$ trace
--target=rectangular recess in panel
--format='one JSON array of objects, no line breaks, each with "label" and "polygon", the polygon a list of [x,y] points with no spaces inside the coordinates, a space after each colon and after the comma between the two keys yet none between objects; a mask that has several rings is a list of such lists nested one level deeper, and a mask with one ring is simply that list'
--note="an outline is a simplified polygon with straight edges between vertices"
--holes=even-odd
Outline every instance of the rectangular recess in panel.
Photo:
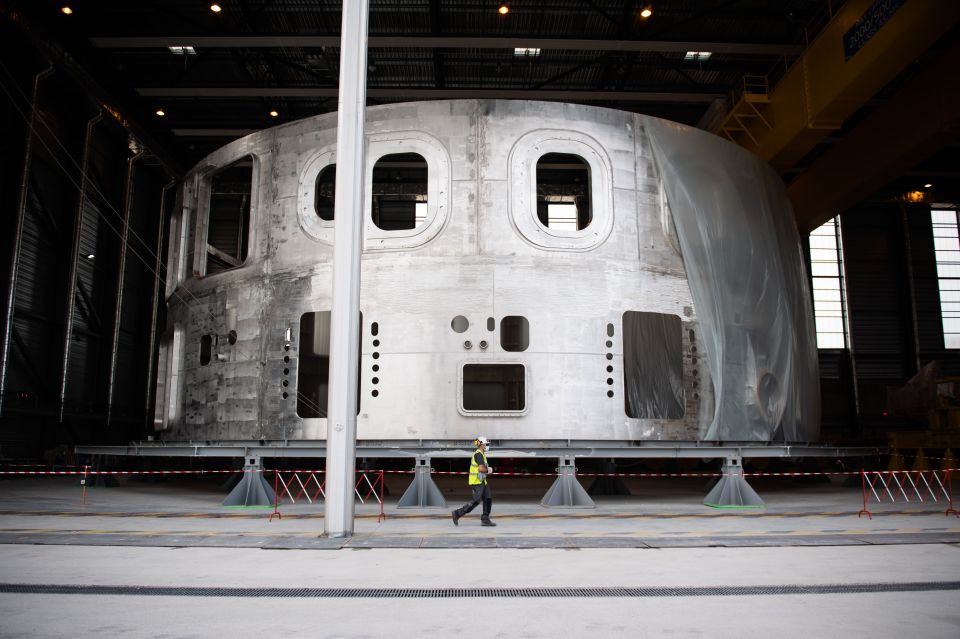
[{"label": "rectangular recess in panel", "polygon": [[521,364],[464,364],[462,371],[462,407],[464,411],[485,413],[492,412],[521,412],[525,410],[525,367]]},{"label": "rectangular recess in panel", "polygon": [[[330,372],[331,311],[307,312],[301,316],[298,345],[298,359],[296,385],[296,407],[297,415],[302,418],[326,418],[328,410],[328,399]],[[358,371],[357,400],[357,415],[360,411],[360,379],[363,370],[362,361]],[[281,384],[286,389],[289,373],[289,362],[285,361]],[[362,312],[360,318],[360,333],[362,337]],[[358,359],[363,360],[359,352]]]},{"label": "rectangular recess in panel", "polygon": [[656,313],[628,311],[623,314],[623,341],[625,410],[628,417],[652,419],[680,419],[685,414],[683,379],[682,326],[679,316]]}]

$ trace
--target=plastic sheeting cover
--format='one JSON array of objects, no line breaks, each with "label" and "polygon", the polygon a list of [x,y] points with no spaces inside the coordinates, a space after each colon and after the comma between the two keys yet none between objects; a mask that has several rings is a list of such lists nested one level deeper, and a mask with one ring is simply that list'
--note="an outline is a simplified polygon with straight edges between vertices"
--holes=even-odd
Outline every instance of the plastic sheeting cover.
[{"label": "plastic sheeting cover", "polygon": [[676,229],[708,359],[716,399],[713,414],[702,417],[700,438],[715,441],[812,441],[818,436],[820,416],[817,357],[810,299],[801,249],[791,206],[782,181],[762,160],[745,150],[706,132],[649,117],[643,117]]},{"label": "plastic sheeting cover", "polygon": [[626,412],[629,418],[678,419],[684,416],[684,398],[682,356],[682,328],[679,316],[656,313],[627,311],[623,314],[622,331],[624,347],[624,379]]}]

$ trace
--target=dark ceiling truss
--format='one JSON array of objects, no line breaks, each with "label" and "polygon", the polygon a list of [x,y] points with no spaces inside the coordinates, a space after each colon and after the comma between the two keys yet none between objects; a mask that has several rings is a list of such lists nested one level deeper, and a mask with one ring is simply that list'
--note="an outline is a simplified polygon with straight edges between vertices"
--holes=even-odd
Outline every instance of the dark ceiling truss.
[{"label": "dark ceiling truss", "polygon": [[[548,49],[606,51],[681,53],[688,51],[710,51],[716,54],[734,54],[768,56],[799,55],[803,49],[802,45],[792,44],[739,42],[622,40],[527,37],[404,36],[369,36],[367,48],[446,49],[513,49],[521,47]],[[93,37],[88,39],[94,47],[105,49],[165,49],[170,46],[192,46],[196,48],[284,48],[294,47],[308,49],[339,48],[341,43],[338,35],[322,36],[283,35],[257,36],[171,36],[158,37]]]}]

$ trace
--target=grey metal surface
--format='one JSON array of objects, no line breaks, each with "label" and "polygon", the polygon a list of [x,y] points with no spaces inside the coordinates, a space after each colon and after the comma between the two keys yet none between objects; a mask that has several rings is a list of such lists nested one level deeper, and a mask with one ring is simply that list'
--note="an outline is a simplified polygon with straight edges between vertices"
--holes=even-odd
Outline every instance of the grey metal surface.
[{"label": "grey metal surface", "polygon": [[[164,242],[163,230],[167,219],[167,199],[169,190],[173,188],[177,182],[175,177],[171,176],[170,181],[162,187],[161,192],[159,211],[157,217],[157,236],[155,250],[153,270],[153,289],[151,300],[150,332],[148,341],[149,347],[146,371],[147,381],[145,403],[145,414],[148,420],[148,430],[150,426],[149,421],[153,420],[156,408],[154,403],[156,394],[155,380],[158,372],[156,368],[158,318],[163,265],[162,260],[162,249]],[[152,406],[154,411],[150,411]]]},{"label": "grey metal surface", "polygon": [[960,581],[802,585],[797,584],[675,587],[538,587],[380,588],[245,587],[186,586],[39,584],[0,583],[0,593],[17,594],[100,595],[167,596],[180,597],[250,597],[267,598],[284,597],[307,598],[375,598],[379,599],[416,598],[556,598],[625,597],[638,598],[806,595],[950,591],[960,590]]},{"label": "grey metal surface", "polygon": [[[470,440],[480,431],[496,440],[554,441],[562,448],[574,439],[616,442],[696,440],[705,436],[715,407],[710,369],[703,355],[706,349],[676,237],[643,116],[576,105],[474,100],[393,105],[368,109],[365,190],[369,198],[372,166],[380,156],[412,151],[425,157],[430,170],[428,212],[422,226],[410,231],[383,231],[365,214],[360,306],[366,326],[379,323],[380,336],[363,333],[357,436],[387,449],[394,440]],[[285,351],[283,337],[305,313],[329,309],[334,227],[312,211],[316,176],[335,159],[335,118],[319,116],[256,133],[221,148],[186,177],[174,223],[164,352],[174,364],[158,384],[158,406],[164,400],[158,435],[172,441],[308,442],[326,437],[327,419],[297,416],[298,344]],[[678,316],[682,322],[684,414],[680,419],[629,418],[624,410],[621,316],[630,309]],[[210,173],[248,154],[257,159],[249,257],[241,267],[204,277],[197,246],[204,246],[203,193]],[[593,220],[582,232],[552,232],[538,223],[532,212],[537,158],[550,151],[576,154],[589,165]],[[524,410],[515,412],[462,410],[462,366],[477,363],[523,364],[526,374]],[[531,324],[528,350],[506,353],[486,320],[522,314]],[[234,346],[221,345],[216,362],[200,366],[197,348],[202,335],[222,335],[235,326],[239,338]],[[450,330],[451,317],[466,316],[470,328],[462,334]],[[490,343],[488,349],[466,349],[468,344]],[[750,379],[742,390],[747,395],[758,380]]]},{"label": "grey metal surface", "polygon": [[[590,458],[721,459],[737,456],[745,458],[827,458],[885,455],[886,449],[878,447],[853,447],[738,444],[727,445],[708,442],[640,442],[632,444],[610,441],[551,441],[499,440],[489,458],[558,458],[565,455]],[[248,454],[257,454],[263,457],[326,457],[327,450],[325,441],[264,441],[260,442],[238,441],[175,441],[133,442],[127,446],[76,446],[75,451],[81,454],[100,455],[179,457],[242,457]],[[421,456],[436,458],[461,458],[471,455],[470,444],[452,441],[360,441],[356,451],[357,458],[414,458]]]}]

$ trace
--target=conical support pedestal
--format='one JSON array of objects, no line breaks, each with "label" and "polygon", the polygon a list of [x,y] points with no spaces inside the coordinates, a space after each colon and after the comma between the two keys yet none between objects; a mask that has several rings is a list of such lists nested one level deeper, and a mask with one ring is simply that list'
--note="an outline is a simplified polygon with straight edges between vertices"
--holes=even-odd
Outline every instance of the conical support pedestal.
[{"label": "conical support pedestal", "polygon": [[754,490],[749,485],[744,477],[740,458],[727,458],[724,463],[722,470],[723,475],[704,500],[704,505],[716,508],[759,508],[764,506],[764,502]]},{"label": "conical support pedestal", "polygon": [[240,480],[222,503],[223,506],[234,507],[270,507],[275,504],[276,494],[273,488],[263,475],[263,469],[259,458],[245,458],[244,471]]},{"label": "conical support pedestal", "polygon": [[615,475],[617,471],[617,464],[613,461],[604,462],[604,472],[607,476],[602,475],[595,478],[593,482],[587,490],[588,494],[592,496],[599,495],[631,495],[630,491],[621,477]]},{"label": "conical support pedestal", "polygon": [[427,507],[446,508],[446,501],[440,490],[433,481],[431,474],[430,459],[426,457],[416,457],[415,475],[413,481],[398,502],[397,508],[423,508]]},{"label": "conical support pedestal", "polygon": [[580,484],[576,478],[576,470],[573,457],[561,457],[558,469],[558,477],[541,501],[541,505],[545,507],[592,508],[596,505],[586,491]]}]

